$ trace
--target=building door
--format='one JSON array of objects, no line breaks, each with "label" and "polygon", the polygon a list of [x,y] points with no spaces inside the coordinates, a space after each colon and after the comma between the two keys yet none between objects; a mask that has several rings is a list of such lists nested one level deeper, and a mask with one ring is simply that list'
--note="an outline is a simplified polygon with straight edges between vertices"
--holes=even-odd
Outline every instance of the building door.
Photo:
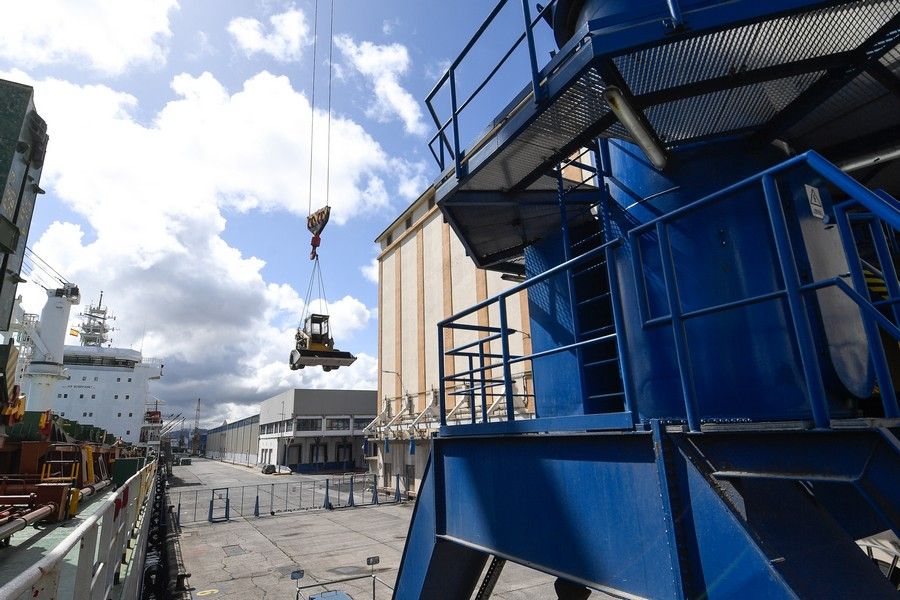
[{"label": "building door", "polygon": [[414,491],[415,485],[415,472],[416,474],[415,464],[405,464],[405,470],[402,485],[402,489],[407,492],[411,492]]},{"label": "building door", "polygon": [[338,444],[336,448],[337,452],[336,460],[339,462],[352,462],[352,444]]},{"label": "building door", "polygon": [[310,446],[309,464],[322,464],[327,462],[327,445],[323,443],[315,443]]}]

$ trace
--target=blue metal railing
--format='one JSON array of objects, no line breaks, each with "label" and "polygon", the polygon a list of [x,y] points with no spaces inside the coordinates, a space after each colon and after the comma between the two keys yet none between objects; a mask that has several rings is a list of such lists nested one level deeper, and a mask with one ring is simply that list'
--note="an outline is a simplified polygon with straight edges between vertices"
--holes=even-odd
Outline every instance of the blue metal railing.
[{"label": "blue metal railing", "polygon": [[[676,359],[689,429],[700,432],[701,417],[694,388],[689,348],[683,325],[685,321],[774,299],[785,299],[790,314],[813,419],[817,428],[829,428],[830,418],[823,377],[810,322],[804,306],[804,295],[827,288],[837,288],[858,306],[886,418],[900,418],[895,389],[880,334],[881,330],[900,342],[900,286],[892,252],[895,234],[900,231],[900,203],[886,194],[872,192],[814,152],[808,152],[628,231],[627,242],[636,256],[632,263],[639,297],[647,297],[639,237],[647,233],[657,234],[668,315],[651,316],[645,302],[638,303],[643,328],[670,325],[674,332]],[[750,186],[761,186],[783,287],[766,293],[691,310],[683,310],[669,236],[669,225],[688,214],[725,199]],[[519,332],[509,327],[506,309],[508,299],[562,272],[571,277],[575,267],[605,259],[609,274],[614,313],[622,313],[612,250],[625,240],[614,239],[548,270],[493,297],[472,306],[438,323],[439,352],[445,357],[463,357],[469,369],[446,375],[444,359],[439,362],[441,426],[447,425],[446,412],[447,383],[457,385],[449,395],[468,398],[471,423],[477,423],[476,393],[480,400],[481,422],[488,423],[488,398],[503,397],[508,422],[515,419],[511,365],[614,340],[620,344],[623,331],[617,318],[615,332],[521,356],[510,354],[509,337]],[[852,286],[840,276],[806,283],[801,280],[776,177],[798,167],[809,167],[815,174],[847,195],[848,199],[834,206],[834,216],[846,256]],[[866,267],[883,277],[887,293],[885,300],[873,300],[866,285],[863,260],[851,223],[862,223],[870,229],[877,266],[866,260]],[[498,308],[499,327],[471,325],[460,321],[496,304]],[[474,331],[480,338],[446,350],[446,330]],[[625,413],[635,411],[626,363],[622,362]],[[487,344],[500,341],[500,355],[486,351]],[[609,232],[607,207],[601,202],[601,215]],[[628,359],[620,345],[619,360]],[[502,377],[492,377],[494,370],[502,370]]]},{"label": "blue metal railing", "polygon": [[[668,315],[652,317],[645,302],[638,303],[644,328],[670,324],[675,339],[676,357],[688,424],[692,431],[700,431],[700,419],[690,360],[690,352],[683,324],[686,320],[778,298],[786,299],[793,326],[811,410],[816,427],[828,428],[830,419],[821,369],[810,322],[803,305],[803,294],[830,287],[838,288],[859,307],[871,359],[878,384],[885,418],[900,418],[894,386],[878,327],[900,341],[900,287],[885,235],[885,227],[894,232],[900,231],[900,203],[885,194],[878,194],[864,187],[815,152],[808,152],[632,229],[628,234],[629,244],[639,254],[641,235],[655,232],[658,237]],[[684,312],[679,294],[671,247],[668,241],[668,228],[671,223],[691,212],[720,201],[745,188],[761,184],[783,284],[781,289],[729,302]],[[834,215],[848,263],[852,287],[839,277],[803,284],[799,273],[781,198],[776,183],[776,176],[804,165],[850,198],[834,207]],[[866,284],[859,248],[850,225],[851,219],[865,219],[870,224],[878,261],[888,289],[887,300],[873,302]],[[633,261],[639,298],[647,298],[642,258]],[[894,323],[879,311],[880,306],[891,307]]]},{"label": "blue metal railing", "polygon": [[[542,97],[540,72],[535,48],[534,28],[555,5],[558,0],[552,0],[532,18],[529,0],[521,0],[525,28],[488,74],[464,100],[458,97],[456,74],[461,64],[496,19],[510,0],[500,0],[476,31],[467,44],[441,77],[424,101],[438,130],[429,141],[429,149],[443,172],[446,167],[446,151],[454,162],[457,177],[464,172],[464,157],[460,141],[459,116],[490,82],[521,45],[524,41],[527,47],[531,76],[534,102],[540,102]],[[450,117],[442,121],[434,108],[433,100],[445,87],[449,86],[451,113]],[[447,128],[451,128],[452,145],[447,135]],[[435,142],[439,142],[438,151],[434,148]]]},{"label": "blue metal railing", "polygon": [[[508,325],[507,300],[554,276],[564,273],[570,278],[574,268],[584,263],[596,262],[602,258],[611,264],[611,251],[623,241],[616,238],[510,288],[493,297],[476,304],[438,323],[438,338],[439,352],[446,357],[462,357],[468,361],[468,370],[446,375],[444,360],[439,360],[440,402],[441,426],[447,426],[446,396],[448,383],[464,382],[466,386],[459,387],[448,395],[468,397],[471,423],[475,424],[478,420],[474,394],[479,394],[480,402],[481,422],[489,422],[487,398],[502,397],[505,402],[505,417],[507,421],[515,420],[515,397],[528,394],[514,394],[512,365],[538,359],[559,353],[576,350],[617,339],[616,333],[605,334],[553,348],[525,355],[511,355],[509,342],[510,336],[520,333]],[[499,327],[473,325],[460,320],[497,304],[499,319]],[[447,350],[444,343],[446,330],[458,330],[471,331],[483,337]],[[486,344],[499,340],[502,349],[499,355],[485,351]],[[502,370],[502,378],[495,378],[490,375],[496,369]],[[624,411],[630,410],[627,392],[624,401]],[[492,392],[497,387],[503,387],[502,393]],[[612,301],[619,302],[619,296],[615,294]],[[499,358],[499,362],[485,362]]]}]

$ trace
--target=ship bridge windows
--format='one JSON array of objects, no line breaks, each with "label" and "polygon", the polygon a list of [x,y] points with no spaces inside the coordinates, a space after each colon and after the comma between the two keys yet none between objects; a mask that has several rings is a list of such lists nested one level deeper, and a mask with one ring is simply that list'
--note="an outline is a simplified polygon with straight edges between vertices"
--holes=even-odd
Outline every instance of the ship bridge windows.
[{"label": "ship bridge windows", "polygon": [[64,365],[90,366],[111,367],[116,367],[134,369],[137,362],[133,360],[111,357],[82,356],[80,355],[69,355],[64,358]]}]

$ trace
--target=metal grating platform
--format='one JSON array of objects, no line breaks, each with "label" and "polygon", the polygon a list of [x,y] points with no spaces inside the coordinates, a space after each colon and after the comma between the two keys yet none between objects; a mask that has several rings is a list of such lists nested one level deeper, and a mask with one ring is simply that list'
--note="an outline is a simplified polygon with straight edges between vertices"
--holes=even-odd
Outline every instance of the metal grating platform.
[{"label": "metal grating platform", "polygon": [[[531,94],[506,107],[494,121],[494,126],[463,155],[461,172],[450,171],[436,193],[438,201],[478,266],[504,268],[513,245],[498,255],[500,248],[515,239],[533,243],[535,232],[527,229],[531,219],[512,204],[491,209],[499,212],[495,234],[507,242],[496,244],[477,233],[478,219],[463,217],[463,210],[477,210],[471,194],[493,192],[509,194],[557,190],[551,168],[599,136],[630,139],[603,99],[604,90],[612,83],[625,90],[668,149],[718,135],[753,134],[762,144],[780,138],[800,150],[813,149],[823,153],[900,124],[900,0],[859,0],[852,2],[791,2],[791,15],[778,2],[737,0],[685,15],[684,29],[677,34],[649,29],[647,22],[604,29],[599,24],[562,50],[539,75],[543,100],[536,104]],[[466,202],[453,203],[454,194],[466,192]],[[503,255],[502,266],[492,265],[491,257]],[[747,17],[733,24],[735,11]]]}]

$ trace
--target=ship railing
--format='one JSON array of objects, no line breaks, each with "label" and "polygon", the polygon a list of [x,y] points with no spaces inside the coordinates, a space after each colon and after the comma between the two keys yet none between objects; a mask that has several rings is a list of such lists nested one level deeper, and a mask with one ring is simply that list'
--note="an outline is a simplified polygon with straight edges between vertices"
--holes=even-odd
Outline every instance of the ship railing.
[{"label": "ship railing", "polygon": [[[485,34],[498,19],[510,0],[500,0],[479,27],[460,53],[452,62],[424,100],[437,130],[429,142],[429,149],[443,172],[447,167],[447,158],[453,161],[457,177],[464,172],[465,156],[460,144],[460,115],[492,81],[524,43],[526,47],[532,83],[530,91],[525,92],[525,97],[529,96],[537,103],[542,98],[541,73],[538,62],[535,38],[535,27],[550,13],[559,0],[551,0],[533,16],[528,0],[521,0],[524,27],[510,47],[482,80],[474,87],[473,91],[463,98],[459,95],[457,75],[462,64]],[[451,114],[442,122],[434,106],[435,98],[445,90],[449,92]],[[477,60],[478,65],[484,65],[483,61]]]},{"label": "ship railing", "polygon": [[[139,471],[102,502],[96,511],[82,522],[55,547],[36,562],[0,588],[0,600],[17,600],[24,598],[39,600],[68,596],[78,600],[87,600],[91,598],[138,598],[143,573],[143,567],[150,523],[150,514],[156,483],[156,463],[152,462]],[[61,593],[62,586],[73,592],[71,596]],[[133,552],[126,552],[126,548],[133,548]],[[129,559],[123,565],[123,556]]]},{"label": "ship railing", "polygon": [[[684,325],[686,321],[775,299],[786,301],[801,365],[811,414],[816,428],[829,428],[830,417],[820,359],[814,340],[812,325],[804,303],[807,295],[828,288],[839,289],[858,306],[885,419],[900,418],[894,384],[880,331],[900,342],[900,292],[895,265],[897,258],[896,234],[900,229],[900,202],[882,192],[873,192],[811,150],[628,231],[628,244],[636,254],[641,255],[641,237],[654,236],[659,252],[654,258],[661,264],[668,314],[653,316],[646,302],[638,302],[643,327],[670,326],[674,335],[678,373],[680,378],[687,422],[691,431],[700,431],[701,421],[691,365],[691,352]],[[669,238],[670,227],[684,216],[722,201],[735,200],[738,192],[761,186],[782,285],[772,291],[705,307],[685,310],[680,297],[678,275]],[[811,276],[801,276],[778,183],[783,176],[799,174],[808,182],[822,181],[847,196],[833,206],[833,214],[823,216],[838,228],[849,271],[836,277],[810,281]],[[868,229],[868,241],[875,247],[875,255],[868,262],[883,279],[887,292],[884,299],[874,301],[867,286],[860,248],[860,228]],[[632,262],[639,298],[648,298],[643,269],[645,258],[641,256]]]},{"label": "ship railing", "polygon": [[[508,302],[538,284],[558,275],[570,276],[574,269],[580,265],[602,261],[610,262],[611,252],[623,242],[620,237],[596,247],[468,308],[438,323],[438,348],[443,360],[438,360],[439,376],[440,424],[444,435],[458,429],[462,433],[472,431],[470,426],[481,428],[491,424],[492,431],[516,431],[537,430],[532,427],[506,427],[510,422],[532,418],[534,409],[524,412],[523,407],[534,406],[534,393],[529,388],[530,379],[512,371],[516,365],[533,365],[533,361],[561,353],[570,352],[615,340],[616,332],[596,336],[536,352],[525,353],[525,335],[509,325]],[[628,392],[625,393],[624,410],[607,419],[603,416],[589,416],[591,428],[621,428],[633,426]],[[458,406],[461,398],[467,410],[470,422],[462,425],[449,424],[447,405]],[[496,310],[498,326],[482,325],[470,322],[478,312]],[[465,334],[476,339],[448,348],[445,342],[452,332]],[[510,347],[513,336],[521,336],[522,355],[512,354]],[[557,425],[569,427],[577,425],[574,420],[570,423]],[[459,360],[465,366],[461,369],[454,368]],[[492,349],[493,344],[499,344],[499,353]],[[581,419],[579,425],[588,426],[587,420]],[[527,368],[522,373],[531,373],[533,368]],[[496,422],[495,414],[501,417],[501,423]],[[517,377],[522,379],[521,385],[517,385]]]}]

